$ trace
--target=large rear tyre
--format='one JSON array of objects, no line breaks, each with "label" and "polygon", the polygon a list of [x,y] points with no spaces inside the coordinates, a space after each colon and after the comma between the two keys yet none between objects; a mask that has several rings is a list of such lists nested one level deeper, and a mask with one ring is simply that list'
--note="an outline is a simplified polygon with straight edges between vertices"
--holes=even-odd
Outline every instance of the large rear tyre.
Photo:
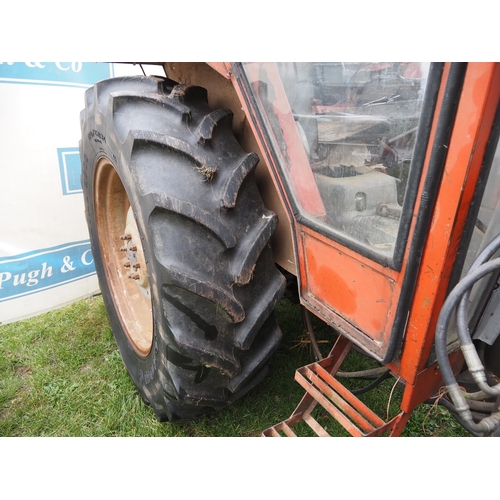
[{"label": "large rear tyre", "polygon": [[198,87],[186,87],[159,77],[129,77],[102,81],[86,92],[86,105],[82,115],[82,139],[80,144],[82,163],[82,183],[93,254],[100,285],[114,335],[126,368],[144,400],[152,406],[159,420],[190,420],[226,406],[244,394],[264,377],[268,359],[280,340],[281,333],[272,316],[273,308],[284,292],[285,281],[274,265],[269,240],[277,224],[277,216],[264,208],[253,177],[253,171],[258,161],[257,155],[243,153],[231,130],[232,113],[226,109],[213,111],[208,107],[206,91]]}]

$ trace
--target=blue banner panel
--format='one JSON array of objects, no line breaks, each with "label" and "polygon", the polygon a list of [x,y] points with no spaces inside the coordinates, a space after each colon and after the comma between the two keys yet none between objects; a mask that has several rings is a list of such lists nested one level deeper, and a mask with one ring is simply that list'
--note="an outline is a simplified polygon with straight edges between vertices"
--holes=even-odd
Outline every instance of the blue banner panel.
[{"label": "blue banner panel", "polygon": [[28,84],[87,87],[91,86],[96,82],[113,76],[113,69],[112,64],[105,63],[59,62],[17,62],[13,63],[3,62],[0,65],[0,82],[7,83],[21,83]]},{"label": "blue banner panel", "polygon": [[79,148],[76,147],[72,148],[57,148],[63,195],[66,195],[82,193],[81,178],[81,165],[79,153]]},{"label": "blue banner panel", "polygon": [[0,258],[0,302],[9,300],[63,285],[96,274],[89,240],[85,240],[30,252],[11,257]]}]

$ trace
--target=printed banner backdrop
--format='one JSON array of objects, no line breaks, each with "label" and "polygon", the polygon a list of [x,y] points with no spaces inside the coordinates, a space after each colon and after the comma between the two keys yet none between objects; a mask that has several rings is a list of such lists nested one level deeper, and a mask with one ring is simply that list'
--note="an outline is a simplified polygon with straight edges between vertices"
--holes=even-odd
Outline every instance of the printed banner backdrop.
[{"label": "printed banner backdrop", "polygon": [[[78,146],[80,138],[80,112],[84,105],[84,91],[98,81],[107,78],[129,74],[143,74],[139,66],[118,64],[69,62],[57,63],[12,63],[2,62],[0,66],[0,167],[1,180],[0,213],[0,325],[36,315],[92,295],[98,291],[98,287],[85,218],[80,179],[81,170]],[[162,74],[161,68],[156,68],[156,74]]]}]

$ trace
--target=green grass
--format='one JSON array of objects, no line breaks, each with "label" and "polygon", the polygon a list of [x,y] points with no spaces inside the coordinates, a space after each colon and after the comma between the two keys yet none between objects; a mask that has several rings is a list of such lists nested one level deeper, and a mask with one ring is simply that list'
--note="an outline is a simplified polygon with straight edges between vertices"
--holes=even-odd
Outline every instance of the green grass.
[{"label": "green grass", "polygon": [[[305,392],[294,380],[295,369],[313,361],[303,330],[299,308],[284,300],[276,308],[276,316],[284,334],[283,342],[271,360],[269,375],[256,389],[226,410],[194,422],[175,424],[157,422],[152,410],[144,405],[125,369],[114,341],[101,297],[95,297],[31,319],[0,327],[0,436],[259,436],[264,429],[289,417]],[[415,411],[405,430],[405,436],[464,436],[468,435],[444,409],[424,405]],[[361,397],[376,413],[385,419],[389,397],[395,380],[389,379],[376,389]],[[326,354],[331,347],[333,340],[332,330],[315,318],[314,325],[322,350]],[[373,361],[357,353],[351,353],[343,366],[343,370],[358,370],[377,365]],[[397,415],[401,392],[394,390],[389,409],[390,416]],[[321,423],[327,426],[332,434],[343,435],[343,429],[334,427],[321,415]],[[368,382],[347,381],[351,388],[362,386]]]}]

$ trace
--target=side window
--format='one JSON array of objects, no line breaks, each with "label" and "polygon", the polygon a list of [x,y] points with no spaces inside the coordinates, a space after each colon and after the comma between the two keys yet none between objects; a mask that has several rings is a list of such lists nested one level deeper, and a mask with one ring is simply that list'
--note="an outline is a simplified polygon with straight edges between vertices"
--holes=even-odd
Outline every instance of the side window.
[{"label": "side window", "polygon": [[462,276],[466,274],[475,258],[494,237],[500,234],[500,144],[498,142],[493,158],[490,170],[484,192],[479,209],[478,215],[475,222],[463,269]]},{"label": "side window", "polygon": [[[408,179],[414,153],[430,65],[426,63],[404,63],[278,63],[273,69],[262,67],[252,72],[251,65],[246,66],[248,77],[260,86],[260,104],[267,126],[280,154],[284,172],[301,215],[325,227],[340,239],[386,259],[393,258],[397,240]],[[310,170],[315,189],[309,188],[307,194],[303,193],[307,178],[294,172],[297,168]],[[293,141],[299,142],[303,151],[294,155]],[[310,201],[316,196],[320,198],[321,209]],[[293,123],[295,131],[288,130],[289,122]]]}]

